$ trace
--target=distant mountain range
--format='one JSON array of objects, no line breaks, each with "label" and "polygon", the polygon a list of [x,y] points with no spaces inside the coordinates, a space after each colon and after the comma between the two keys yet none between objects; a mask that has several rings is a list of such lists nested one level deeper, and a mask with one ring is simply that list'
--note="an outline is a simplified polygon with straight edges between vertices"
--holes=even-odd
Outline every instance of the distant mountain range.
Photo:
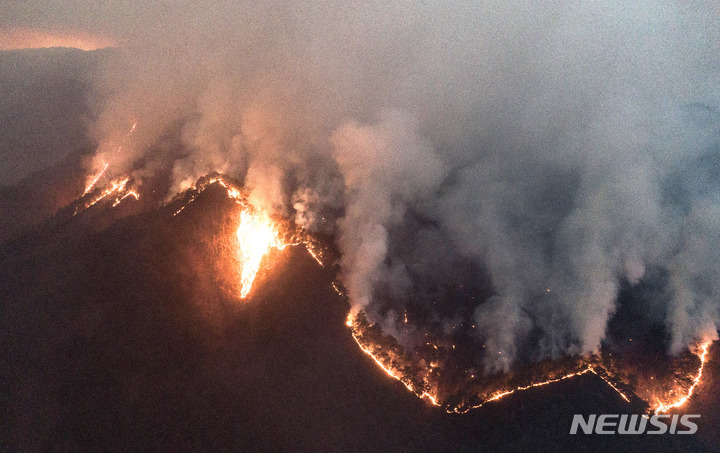
[{"label": "distant mountain range", "polygon": [[15,184],[31,172],[57,163],[72,151],[89,143],[86,130],[89,111],[86,104],[86,96],[90,95],[89,83],[94,74],[101,69],[102,65],[116,50],[108,49],[88,52],[67,48],[50,48],[0,51],[0,133],[0,185]]}]

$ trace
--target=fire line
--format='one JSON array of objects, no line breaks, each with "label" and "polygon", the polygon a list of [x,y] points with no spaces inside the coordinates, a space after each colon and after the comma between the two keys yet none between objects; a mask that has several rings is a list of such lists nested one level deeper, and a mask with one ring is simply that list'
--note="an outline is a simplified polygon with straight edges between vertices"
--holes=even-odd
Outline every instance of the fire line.
[{"label": "fire line", "polygon": [[[443,408],[449,413],[463,414],[480,407],[489,402],[499,400],[518,391],[522,391],[551,384],[589,373],[594,374],[600,378],[624,400],[629,403],[631,398],[602,373],[595,369],[592,365],[588,364],[581,370],[555,378],[536,382],[526,385],[504,390],[498,390],[478,404],[465,407],[460,406]],[[362,351],[371,357],[376,364],[390,377],[399,381],[410,391],[422,399],[426,399],[435,406],[442,406],[438,399],[437,395],[433,395],[427,391],[414,385],[412,381],[406,378],[394,368],[390,360],[384,360],[376,355],[366,341],[361,340],[356,331],[358,326],[353,315],[349,314],[346,323],[350,329],[352,337]],[[704,367],[706,363],[711,341],[705,341],[694,352],[700,360],[700,365],[694,378],[692,384],[682,396],[671,402],[662,402],[658,399],[655,406],[650,408],[651,413],[660,414],[666,412],[670,409],[680,407],[688,401],[701,380]],[[424,378],[423,383],[430,385],[428,381]]]}]

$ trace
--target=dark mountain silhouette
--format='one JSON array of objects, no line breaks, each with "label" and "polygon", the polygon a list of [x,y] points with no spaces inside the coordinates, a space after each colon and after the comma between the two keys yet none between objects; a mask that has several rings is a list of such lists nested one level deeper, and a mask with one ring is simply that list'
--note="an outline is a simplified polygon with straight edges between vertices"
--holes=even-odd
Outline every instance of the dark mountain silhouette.
[{"label": "dark mountain silhouette", "polygon": [[[345,323],[349,305],[331,287],[332,270],[321,268],[300,245],[274,254],[272,267],[258,277],[248,300],[240,300],[227,288],[233,274],[223,242],[236,207],[219,185],[205,191],[177,217],[173,205],[138,213],[133,199],[115,208],[101,204],[73,217],[67,209],[5,241],[0,247],[0,451],[604,451],[711,451],[708,436],[569,436],[572,414],[628,412],[628,406],[598,378],[585,376],[510,396],[464,415],[448,414],[423,402],[382,371],[357,347]],[[692,406],[703,415],[699,432],[713,433],[709,404]]]},{"label": "dark mountain silhouette", "polygon": [[91,88],[91,81],[118,52],[112,48],[89,52],[67,48],[0,50],[0,146],[0,243],[24,232],[28,226],[36,224],[72,202],[82,191],[86,170],[83,165],[83,158],[95,149],[88,135],[88,122],[92,112],[87,101],[95,94]]}]

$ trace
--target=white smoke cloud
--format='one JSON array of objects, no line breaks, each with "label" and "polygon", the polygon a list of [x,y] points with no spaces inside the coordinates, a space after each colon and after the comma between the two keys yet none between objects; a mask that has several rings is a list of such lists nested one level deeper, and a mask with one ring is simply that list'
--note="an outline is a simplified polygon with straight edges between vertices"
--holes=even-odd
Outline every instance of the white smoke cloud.
[{"label": "white smoke cloud", "polygon": [[340,220],[339,244],[344,255],[342,263],[346,287],[356,309],[368,306],[373,300],[373,291],[376,284],[389,276],[396,275],[393,279],[407,285],[401,262],[385,263],[388,256],[388,228],[401,224],[408,204],[429,196],[442,180],[443,168],[430,145],[422,140],[413,121],[398,112],[383,112],[379,123],[369,126],[352,123],[341,126],[330,138],[335,151],[334,156],[344,177],[346,190],[345,216]]},{"label": "white smoke cloud", "polygon": [[[124,46],[122,53],[96,82],[94,136],[99,144],[93,170],[109,162],[113,171],[145,178],[169,161],[172,195],[208,172],[221,171],[244,181],[257,205],[293,218],[310,229],[336,233],[343,256],[343,278],[356,310],[397,299],[409,304],[436,298],[430,284],[450,280],[457,271],[448,256],[469,260],[485,271],[494,295],[472,307],[480,336],[493,352],[485,363],[488,371],[508,369],[530,336],[538,337],[533,355],[595,352],[601,345],[623,280],[635,285],[654,267],[670,273],[665,314],[673,353],[702,337],[714,337],[720,322],[720,257],[717,252],[720,211],[720,13],[712,2],[626,2],[611,0],[587,3],[558,0],[533,7],[525,2],[490,3],[455,1],[433,4],[386,1],[367,4],[294,2],[207,3],[149,1],[142,8],[102,5],[88,12],[83,1],[47,3],[46,15],[108,35]],[[13,3],[10,16],[25,25],[39,25]],[[402,237],[426,242],[400,247]],[[128,138],[125,133],[135,121],[139,128]],[[432,225],[417,227],[413,215]]]}]

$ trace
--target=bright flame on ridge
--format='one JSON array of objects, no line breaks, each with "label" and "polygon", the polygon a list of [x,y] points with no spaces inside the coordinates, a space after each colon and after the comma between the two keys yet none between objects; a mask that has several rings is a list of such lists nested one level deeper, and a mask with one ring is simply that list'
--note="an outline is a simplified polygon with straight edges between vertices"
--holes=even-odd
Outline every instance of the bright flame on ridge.
[{"label": "bright flame on ridge", "polygon": [[679,407],[685,404],[689,400],[693,393],[695,388],[699,383],[702,377],[703,370],[706,363],[710,345],[711,345],[712,341],[706,341],[700,345],[697,351],[695,352],[701,362],[697,373],[693,381],[686,394],[672,402],[661,402],[658,398],[654,411],[657,414],[664,413],[671,409]]},{"label": "bright flame on ridge", "polygon": [[94,177],[89,181],[83,194],[83,196],[88,194],[95,186],[100,179],[105,173],[109,166],[109,163],[105,163],[105,164],[102,170]]},{"label": "bright flame on ridge", "polygon": [[278,232],[270,219],[264,214],[252,214],[248,208],[241,212],[240,223],[236,232],[238,243],[238,257],[241,264],[241,290],[240,297],[245,298],[249,292],[260,267],[263,258],[274,248],[281,250],[287,245],[280,240]]},{"label": "bright flame on ridge", "polygon": [[218,184],[226,190],[227,196],[241,207],[240,221],[235,233],[235,239],[237,248],[236,257],[240,267],[239,273],[241,286],[240,297],[245,298],[249,293],[262,264],[263,258],[273,249],[283,250],[286,246],[304,245],[308,253],[320,266],[324,266],[323,259],[323,252],[317,243],[304,234],[289,234],[265,212],[260,212],[253,208],[247,200],[247,194],[224,176],[217,174],[202,181],[198,181],[193,185],[188,199],[172,214],[177,217],[188,206],[195,201],[201,193],[214,184]]},{"label": "bright flame on ridge", "polygon": [[[516,392],[547,385],[589,373],[594,374],[600,378],[624,400],[630,403],[630,397],[619,388],[606,376],[602,369],[598,370],[591,364],[587,364],[582,369],[555,378],[534,382],[527,385],[497,391],[478,404],[462,407],[444,407],[447,412],[461,414],[480,407],[489,402],[498,400]],[[358,327],[355,316],[351,313],[347,316],[346,325],[350,328],[352,337],[363,352],[370,356],[377,365],[389,376],[399,381],[409,390],[421,398],[425,398],[434,405],[441,406],[437,396],[429,393],[421,388],[417,388],[415,384],[396,369],[391,359],[385,359],[374,352],[372,343],[362,340],[355,331]],[[709,349],[713,341],[706,341],[698,346],[694,353],[700,360],[700,365],[690,387],[685,390],[681,396],[674,400],[665,402],[656,399],[657,404],[649,409],[649,413],[661,414],[673,408],[682,407],[691,397],[696,387],[701,380],[704,367],[707,362]],[[432,386],[426,379],[422,379],[425,385]]]},{"label": "bright flame on ridge", "polygon": [[116,206],[125,199],[131,196],[137,200],[139,199],[139,195],[137,191],[129,187],[130,178],[127,177],[110,182],[108,186],[98,194],[94,196],[82,206],[77,206],[73,215],[76,215],[112,195],[115,195],[115,199],[112,206]]},{"label": "bright flame on ridge", "polygon": [[375,354],[361,343],[354,331],[354,317],[349,313],[346,323],[351,329],[351,333],[353,338],[361,350],[372,358],[373,360],[386,374],[402,383],[408,390],[418,395],[422,399],[427,399],[432,404],[436,406],[440,405],[437,400],[437,396],[433,395],[427,391],[418,391],[412,383],[406,380],[399,374],[388,364],[387,365],[377,358]]},{"label": "bright flame on ridge", "polygon": [[[100,193],[95,195],[82,206],[76,207],[74,215],[94,205],[109,196],[115,194],[116,196],[112,206],[115,207],[125,199],[131,196],[137,200],[139,199],[140,195],[135,189],[128,186],[130,180],[129,176],[109,181],[104,187]],[[105,162],[99,172],[93,176],[86,177],[86,186],[84,191],[80,198],[81,199],[88,195],[98,187],[98,183],[104,179],[110,179],[105,177],[111,163]],[[137,128],[138,123],[136,121],[125,135],[123,142],[124,143]],[[123,145],[121,142],[116,152],[120,152]]]}]

